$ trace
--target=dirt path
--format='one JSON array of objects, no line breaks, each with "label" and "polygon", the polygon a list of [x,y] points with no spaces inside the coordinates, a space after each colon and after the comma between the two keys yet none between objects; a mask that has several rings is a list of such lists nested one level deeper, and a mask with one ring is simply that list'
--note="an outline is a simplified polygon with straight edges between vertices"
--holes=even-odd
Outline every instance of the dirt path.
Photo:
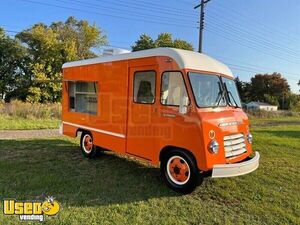
[{"label": "dirt path", "polygon": [[17,139],[37,138],[56,137],[60,135],[58,129],[46,129],[42,130],[6,130],[0,131],[0,140]]}]

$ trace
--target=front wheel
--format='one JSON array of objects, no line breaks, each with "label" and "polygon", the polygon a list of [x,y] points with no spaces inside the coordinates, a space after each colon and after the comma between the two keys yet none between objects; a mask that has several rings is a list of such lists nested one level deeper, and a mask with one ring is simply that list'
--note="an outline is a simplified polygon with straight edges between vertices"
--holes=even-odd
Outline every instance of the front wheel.
[{"label": "front wheel", "polygon": [[97,149],[93,142],[93,138],[91,133],[87,132],[83,132],[81,136],[80,147],[81,147],[81,151],[84,156],[88,158],[93,158],[97,155],[96,154]]},{"label": "front wheel", "polygon": [[196,187],[198,185],[201,178],[199,175],[196,163],[193,157],[188,153],[184,151],[176,149],[172,151],[165,155],[161,162],[161,169],[162,175],[165,181],[170,188],[177,192],[185,194],[191,193]]}]

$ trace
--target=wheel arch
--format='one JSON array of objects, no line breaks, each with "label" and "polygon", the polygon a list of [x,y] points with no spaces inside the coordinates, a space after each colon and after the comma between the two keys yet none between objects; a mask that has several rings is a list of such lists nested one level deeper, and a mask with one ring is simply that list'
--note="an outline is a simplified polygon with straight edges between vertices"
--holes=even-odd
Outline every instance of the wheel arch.
[{"label": "wheel arch", "polygon": [[187,149],[180,147],[176,146],[172,146],[168,145],[170,146],[165,146],[165,147],[161,149],[159,156],[159,162],[161,162],[163,158],[164,158],[166,154],[170,152],[175,150],[179,150],[184,152],[190,155],[196,164],[196,165],[198,169],[198,164],[196,158],[192,152]]},{"label": "wheel arch", "polygon": [[82,128],[78,128],[76,131],[76,137],[78,137],[78,134],[81,133],[81,134],[85,132],[86,133],[88,133],[92,135],[92,132],[88,130]]}]

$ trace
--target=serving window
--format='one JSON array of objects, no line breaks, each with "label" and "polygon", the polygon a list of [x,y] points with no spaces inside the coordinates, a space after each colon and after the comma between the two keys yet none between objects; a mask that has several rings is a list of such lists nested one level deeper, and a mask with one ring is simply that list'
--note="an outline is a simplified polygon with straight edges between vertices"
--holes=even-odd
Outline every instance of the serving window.
[{"label": "serving window", "polygon": [[98,83],[96,82],[71,81],[70,81],[68,83],[69,105],[69,111],[72,112],[87,113],[85,114],[97,115],[98,103]]}]

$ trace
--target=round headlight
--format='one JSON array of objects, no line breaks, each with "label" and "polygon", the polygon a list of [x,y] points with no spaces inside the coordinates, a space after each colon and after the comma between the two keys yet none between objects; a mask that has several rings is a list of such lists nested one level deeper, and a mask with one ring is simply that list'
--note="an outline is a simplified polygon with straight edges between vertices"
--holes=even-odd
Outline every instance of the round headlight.
[{"label": "round headlight", "polygon": [[253,137],[251,133],[250,132],[247,136],[248,141],[251,145],[253,142]]},{"label": "round headlight", "polygon": [[217,141],[215,140],[214,140],[210,142],[209,147],[209,151],[214,154],[217,154],[219,149],[219,145]]}]

